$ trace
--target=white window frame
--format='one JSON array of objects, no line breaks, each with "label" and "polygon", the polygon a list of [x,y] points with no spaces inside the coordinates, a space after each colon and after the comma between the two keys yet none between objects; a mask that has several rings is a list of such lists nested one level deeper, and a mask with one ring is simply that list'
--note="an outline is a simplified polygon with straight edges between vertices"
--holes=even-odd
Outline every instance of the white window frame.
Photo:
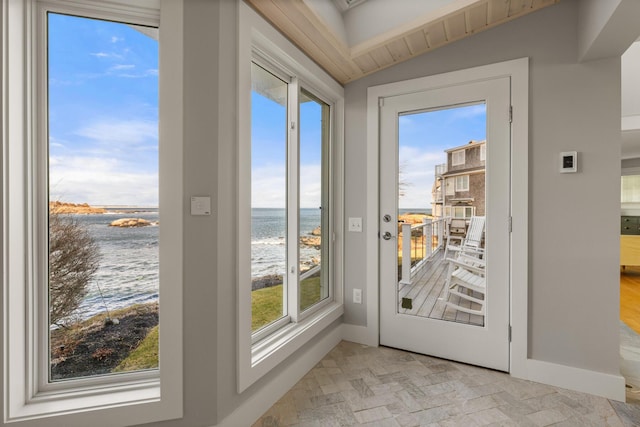
[{"label": "white window frame", "polygon": [[456,192],[469,191],[469,184],[470,176],[468,175],[459,175],[454,177],[455,183],[455,190]]},{"label": "white window frame", "polygon": [[[458,219],[465,219],[470,218],[475,215],[475,206],[454,206],[448,205],[444,207],[444,217],[450,217]],[[462,210],[463,215],[461,216],[456,214]],[[470,215],[466,216],[467,210],[470,210]]]},{"label": "white window frame", "polygon": [[[299,78],[273,64],[269,59],[263,57],[259,51],[255,51],[252,62],[287,83],[287,124],[294,124],[288,126],[287,151],[287,215],[287,226],[286,280],[283,280],[283,303],[287,313],[280,318],[252,333],[252,343],[255,344],[292,322],[300,322],[332,302],[334,294],[333,287],[329,285],[328,296],[315,303],[304,310],[300,310],[300,286],[299,255],[299,187],[300,165],[299,161],[300,137],[299,103],[301,91],[305,90],[329,106],[331,119],[333,115],[333,109],[329,101],[318,95]],[[333,270],[331,241],[325,237],[323,247],[328,244],[328,255],[321,258],[327,260],[323,267],[324,274],[331,278]],[[324,210],[322,216],[327,212],[330,216],[331,202],[331,177],[329,177],[329,186],[322,191],[329,191],[329,211]],[[325,179],[327,174],[330,174],[331,163],[328,170],[323,168],[321,179]],[[329,218],[330,227],[325,236],[331,235],[331,218]],[[328,131],[331,134],[333,126],[330,122]],[[329,134],[330,144],[333,138]],[[323,156],[326,149],[323,145]],[[329,147],[329,157],[332,151]]]},{"label": "white window frame", "polygon": [[455,166],[464,165],[466,160],[466,149],[460,149],[462,150],[457,150],[452,152],[451,155],[451,162],[452,166]]},{"label": "white window frame", "polygon": [[483,143],[480,147],[480,161],[486,161],[486,143]]},{"label": "white window frame", "polygon": [[446,179],[445,177],[445,195],[450,196],[456,195],[455,194],[455,179],[451,177],[447,177]]},{"label": "white window frame", "polygon": [[[3,83],[2,92],[3,194],[2,217],[4,233],[2,253],[4,308],[3,312],[4,400],[4,423],[39,418],[46,425],[91,425],[95,427],[146,423],[182,417],[182,312],[182,87],[167,82],[182,78],[182,0],[124,0],[105,3],[88,0],[10,0],[2,3],[2,63]],[[162,306],[159,352],[161,366],[160,370],[76,379],[53,383],[42,380],[48,376],[48,364],[43,364],[42,352],[49,351],[48,334],[42,332],[48,316],[45,295],[47,263],[46,234],[48,210],[47,194],[47,109],[46,15],[47,11],[155,27],[162,21],[160,33],[160,72],[174,77],[160,82],[161,100],[159,108],[160,136],[160,208],[162,215],[160,258],[160,295]]]},{"label": "white window frame", "polygon": [[[332,246],[332,255],[328,261],[330,278],[330,298],[314,306],[297,319],[293,318],[269,329],[268,333],[260,333],[257,340],[251,331],[251,279],[251,244],[250,227],[238,227],[239,282],[237,287],[238,297],[238,392],[242,392],[340,317],[344,310],[342,300],[342,245],[341,232],[343,228],[342,207],[343,164],[342,139],[344,100],[344,89],[245,4],[240,4],[239,70],[239,117],[251,117],[251,86],[250,63],[258,58],[260,65],[269,64],[269,71],[276,70],[293,78],[290,85],[303,87],[331,107],[330,127],[331,151],[330,217],[329,221],[332,227],[326,234]],[[251,224],[251,124],[249,120],[240,120],[238,131],[239,138],[238,153],[239,188],[238,197],[239,223]],[[298,111],[297,96],[290,101],[290,110]],[[294,123],[295,132],[289,134],[296,138],[298,125]]]}]

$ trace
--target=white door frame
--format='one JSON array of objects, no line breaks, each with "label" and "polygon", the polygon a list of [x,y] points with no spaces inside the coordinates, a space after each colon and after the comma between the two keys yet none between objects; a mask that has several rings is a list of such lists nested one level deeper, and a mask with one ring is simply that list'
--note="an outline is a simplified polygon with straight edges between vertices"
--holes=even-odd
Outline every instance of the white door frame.
[{"label": "white door frame", "polygon": [[[509,113],[511,102],[510,77],[498,77],[384,98],[384,103],[380,109],[380,157],[379,188],[380,214],[378,218],[380,233],[388,232],[398,237],[379,244],[380,286],[380,344],[504,371],[509,371],[510,279],[511,234],[509,230],[509,221],[511,213],[511,141]],[[398,256],[399,232],[397,224],[398,206],[398,179],[401,125],[399,117],[426,114],[435,111],[456,111],[457,109],[480,104],[486,110],[485,128],[487,144],[484,211],[485,227],[486,292],[482,325],[468,325],[399,311]],[[381,217],[386,214],[391,214],[391,222],[384,222]],[[449,147],[461,145],[459,140]]]},{"label": "white door frame", "polygon": [[367,345],[379,346],[379,315],[380,311],[379,296],[380,276],[378,267],[379,253],[378,223],[379,213],[379,103],[381,98],[507,76],[511,78],[511,88],[513,113],[511,133],[512,144],[511,207],[513,222],[511,238],[512,245],[511,260],[510,295],[512,338],[510,349],[510,374],[516,377],[527,378],[528,334],[528,114],[529,62],[528,57],[514,60],[442,74],[370,87],[367,96],[367,196],[366,215],[369,225],[366,230],[366,265],[369,266],[366,273],[367,321],[365,336],[361,336]]}]

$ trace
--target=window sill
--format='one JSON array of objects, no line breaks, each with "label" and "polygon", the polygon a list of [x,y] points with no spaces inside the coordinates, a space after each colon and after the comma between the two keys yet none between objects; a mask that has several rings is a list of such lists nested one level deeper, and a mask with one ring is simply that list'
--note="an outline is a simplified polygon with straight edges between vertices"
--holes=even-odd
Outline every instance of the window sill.
[{"label": "window sill", "polygon": [[250,347],[251,353],[250,366],[240,366],[239,373],[239,392],[244,390],[311,340],[341,316],[344,312],[344,306],[340,303],[334,302],[299,323],[292,323]]},{"label": "window sill", "polygon": [[[51,419],[52,425],[91,425],[95,427],[117,423],[130,424],[146,423],[174,418],[181,415],[181,410],[175,411],[167,405],[161,405],[161,388],[159,379],[152,379],[144,381],[134,381],[108,386],[95,386],[90,389],[84,388],[75,390],[71,389],[59,392],[46,392],[35,396],[26,402],[21,402],[17,399],[9,402],[10,410],[5,422],[16,422],[43,418],[56,417],[56,420]],[[125,406],[131,409],[124,412],[116,410]],[[103,416],[99,416],[97,411],[104,411]],[[125,418],[119,419],[123,414]]]}]

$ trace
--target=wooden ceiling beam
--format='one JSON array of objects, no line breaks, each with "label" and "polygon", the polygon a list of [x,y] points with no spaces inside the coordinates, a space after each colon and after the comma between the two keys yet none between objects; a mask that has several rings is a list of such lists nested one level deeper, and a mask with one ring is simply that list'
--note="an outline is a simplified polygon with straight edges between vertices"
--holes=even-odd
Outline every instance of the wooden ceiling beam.
[{"label": "wooden ceiling beam", "polygon": [[445,45],[559,2],[561,0],[479,0],[466,2],[464,7],[441,16],[430,15],[353,47],[346,46],[303,0],[244,0],[342,85]]}]

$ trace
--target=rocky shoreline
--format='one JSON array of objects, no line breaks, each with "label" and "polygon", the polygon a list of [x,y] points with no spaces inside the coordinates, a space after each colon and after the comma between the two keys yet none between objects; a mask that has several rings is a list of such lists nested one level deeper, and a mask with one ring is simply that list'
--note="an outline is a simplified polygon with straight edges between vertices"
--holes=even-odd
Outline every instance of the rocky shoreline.
[{"label": "rocky shoreline", "polygon": [[61,214],[101,214],[106,213],[106,209],[102,208],[93,207],[86,203],[79,204],[64,202],[54,201],[49,203],[49,211]]},{"label": "rocky shoreline", "polygon": [[109,225],[112,227],[130,228],[137,227],[143,227],[158,224],[141,218],[123,218],[112,221]]}]

